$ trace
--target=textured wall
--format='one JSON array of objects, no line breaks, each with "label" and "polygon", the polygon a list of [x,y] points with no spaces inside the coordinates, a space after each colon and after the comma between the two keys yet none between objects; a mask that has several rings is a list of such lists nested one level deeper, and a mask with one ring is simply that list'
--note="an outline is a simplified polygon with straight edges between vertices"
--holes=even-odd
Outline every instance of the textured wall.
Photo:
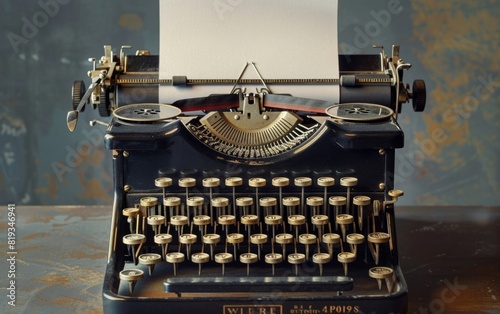
[{"label": "textured wall", "polygon": [[[339,7],[339,44],[342,53],[371,53],[371,44],[382,44],[388,51],[393,43],[401,44],[403,58],[414,66],[406,75],[407,83],[417,78],[425,79],[428,87],[428,106],[424,113],[413,113],[409,104],[398,118],[405,132],[405,148],[398,151],[396,185],[407,193],[400,202],[404,204],[448,205],[500,205],[499,168],[499,118],[500,62],[498,58],[500,31],[500,1],[397,1],[341,0]],[[103,127],[90,128],[87,122],[98,117],[96,112],[85,111],[81,116],[77,130],[72,134],[67,131],[64,118],[70,107],[70,90],[73,79],[86,79],[85,73],[90,67],[87,57],[101,57],[103,45],[109,44],[116,48],[124,44],[158,53],[158,0],[143,1],[5,0],[0,3],[0,68],[2,72],[0,79],[0,203],[13,202],[20,204],[111,204],[112,198],[110,153],[102,148]],[[214,3],[233,3],[237,7],[238,1],[214,0]]]}]

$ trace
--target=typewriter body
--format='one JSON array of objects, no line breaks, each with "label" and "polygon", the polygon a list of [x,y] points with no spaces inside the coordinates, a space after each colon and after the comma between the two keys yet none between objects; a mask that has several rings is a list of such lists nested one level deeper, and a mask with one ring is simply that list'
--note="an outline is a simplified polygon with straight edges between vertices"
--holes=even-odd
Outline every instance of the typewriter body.
[{"label": "typewriter body", "polygon": [[[340,84],[340,103],[293,97],[293,90],[288,94],[272,94],[272,86],[283,82],[265,78],[251,83],[234,79],[210,81],[184,77],[163,80],[158,77],[159,57],[143,50],[128,56],[123,48],[117,56],[105,45],[103,56],[88,73],[92,81],[88,90],[82,80],[73,85],[73,109],[68,114],[68,127],[74,131],[78,115],[87,105],[98,109],[102,117],[111,117],[106,129],[105,144],[113,159],[114,192],[108,261],[103,286],[103,300],[105,313],[136,313],[146,310],[158,313],[387,313],[405,313],[407,308],[407,287],[398,262],[395,202],[404,193],[394,186],[395,149],[403,147],[403,133],[396,120],[403,104],[412,100],[414,111],[423,111],[425,104],[425,83],[417,79],[411,88],[402,81],[404,71],[411,66],[400,59],[398,46],[393,46],[391,55],[381,54],[339,56],[340,79],[327,81],[294,81],[289,84]],[[157,87],[163,83],[185,88],[198,84],[226,84],[229,93],[177,100],[170,104],[159,104]],[[236,86],[245,83],[263,85],[253,94]]]}]

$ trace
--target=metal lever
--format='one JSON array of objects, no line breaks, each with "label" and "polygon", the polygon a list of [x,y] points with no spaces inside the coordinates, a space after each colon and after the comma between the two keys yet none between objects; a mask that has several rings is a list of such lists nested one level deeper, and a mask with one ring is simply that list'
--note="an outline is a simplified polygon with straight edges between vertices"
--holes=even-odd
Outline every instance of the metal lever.
[{"label": "metal lever", "polygon": [[72,110],[68,112],[67,117],[67,123],[68,129],[72,132],[76,129],[78,118],[79,113],[80,113],[90,97],[95,89],[99,85],[103,78],[99,77],[96,81],[91,84],[85,93],[80,101],[76,110]]}]

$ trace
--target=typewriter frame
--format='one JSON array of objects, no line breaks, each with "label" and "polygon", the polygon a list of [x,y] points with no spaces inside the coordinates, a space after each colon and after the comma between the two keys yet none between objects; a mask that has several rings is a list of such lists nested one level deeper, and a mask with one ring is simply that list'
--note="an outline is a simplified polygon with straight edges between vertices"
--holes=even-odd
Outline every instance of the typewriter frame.
[{"label": "typewriter frame", "polygon": [[[342,158],[350,160],[351,153],[359,166],[363,164],[361,155],[367,153],[382,171],[377,177],[364,185],[364,189],[352,195],[366,194],[379,201],[376,208],[390,218],[385,228],[391,230],[391,250],[385,260],[393,269],[398,286],[397,291],[386,295],[344,295],[336,290],[329,295],[317,295],[294,293],[276,296],[259,294],[240,297],[216,295],[212,296],[172,297],[138,297],[120,294],[120,284],[119,273],[130,260],[126,247],[120,240],[127,232],[128,224],[121,214],[122,209],[138,202],[140,196],[153,195],[161,199],[161,189],[150,188],[151,184],[129,165],[137,159],[147,160],[141,163],[141,171],[148,174],[158,172],[157,163],[148,161],[144,154],[154,155],[153,159],[162,159],[175,144],[169,142],[172,135],[190,142],[189,146],[197,147],[217,164],[226,165],[229,169],[242,164],[249,169],[261,167],[241,160],[236,162],[212,151],[196,140],[182,119],[173,119],[156,124],[130,125],[123,124],[114,117],[108,125],[105,139],[105,147],[113,152],[114,196],[108,258],[103,286],[103,305],[106,313],[132,313],[145,309],[173,314],[180,311],[220,313],[403,313],[407,311],[407,286],[399,266],[396,233],[394,200],[387,193],[394,188],[395,149],[403,147],[403,134],[396,120],[402,104],[413,98],[414,111],[423,111],[425,104],[425,86],[421,80],[413,84],[413,92],[402,84],[403,70],[410,68],[399,56],[399,46],[393,46],[391,57],[386,56],[384,50],[378,55],[340,55],[340,103],[375,103],[394,109],[394,116],[382,122],[355,122],[333,119],[321,114],[312,116],[320,126],[311,140],[301,144],[295,149],[302,150],[313,142],[328,142],[328,130],[334,131],[338,147],[332,148],[334,152],[346,151]],[[97,67],[95,63],[89,74],[94,84],[90,87],[93,96],[89,100],[102,116],[108,116],[119,107],[133,103],[130,93],[139,86],[146,94],[142,102],[158,103],[158,56],[150,56],[148,51],[140,51],[134,56],[125,54],[122,49],[119,56],[113,55],[110,45],[105,47],[105,52]],[[73,109],[77,109],[77,104],[87,103],[80,81],[73,86]],[[281,163],[293,158],[294,149],[271,159],[271,164]],[[172,78],[171,84],[187,85],[187,78]],[[135,182],[131,182],[130,171],[139,177]],[[195,194],[202,195],[207,193],[199,189]],[[176,190],[171,195],[180,195],[182,191]],[[360,166],[370,173],[370,166]],[[336,180],[345,175],[337,172]],[[242,194],[249,193],[247,189]]]}]

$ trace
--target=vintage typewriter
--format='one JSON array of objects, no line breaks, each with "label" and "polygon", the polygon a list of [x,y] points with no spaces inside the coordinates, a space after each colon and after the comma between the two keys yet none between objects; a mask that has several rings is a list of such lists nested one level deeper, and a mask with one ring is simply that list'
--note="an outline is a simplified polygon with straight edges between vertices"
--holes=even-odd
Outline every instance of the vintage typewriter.
[{"label": "vintage typewriter", "polygon": [[[325,81],[294,80],[288,84],[340,84],[340,103],[296,97],[291,94],[272,94],[272,86],[283,82],[264,78],[254,81],[240,79],[216,80],[176,77],[167,80],[158,78],[159,57],[144,50],[128,56],[123,47],[117,56],[109,46],[104,46],[104,55],[88,73],[92,81],[87,90],[83,81],[75,81],[73,88],[73,109],[68,113],[67,122],[71,132],[75,129],[79,113],[90,104],[104,117],[110,117],[105,136],[105,146],[113,155],[114,193],[108,262],[103,285],[103,300],[105,313],[138,313],[146,310],[155,313],[288,313],[401,313],[407,310],[407,286],[399,266],[394,203],[404,192],[394,187],[395,149],[403,147],[403,133],[396,120],[402,105],[412,100],[414,111],[424,110],[426,94],[424,81],[416,80],[411,88],[402,82],[403,72],[411,66],[400,58],[398,46],[393,46],[391,55],[381,54],[339,56],[340,79]],[[200,84],[226,84],[229,93],[177,100],[171,104],[158,104],[158,84],[171,84],[180,88]],[[246,83],[263,85],[253,94],[235,86]],[[139,92],[142,102],[133,101]]]}]

